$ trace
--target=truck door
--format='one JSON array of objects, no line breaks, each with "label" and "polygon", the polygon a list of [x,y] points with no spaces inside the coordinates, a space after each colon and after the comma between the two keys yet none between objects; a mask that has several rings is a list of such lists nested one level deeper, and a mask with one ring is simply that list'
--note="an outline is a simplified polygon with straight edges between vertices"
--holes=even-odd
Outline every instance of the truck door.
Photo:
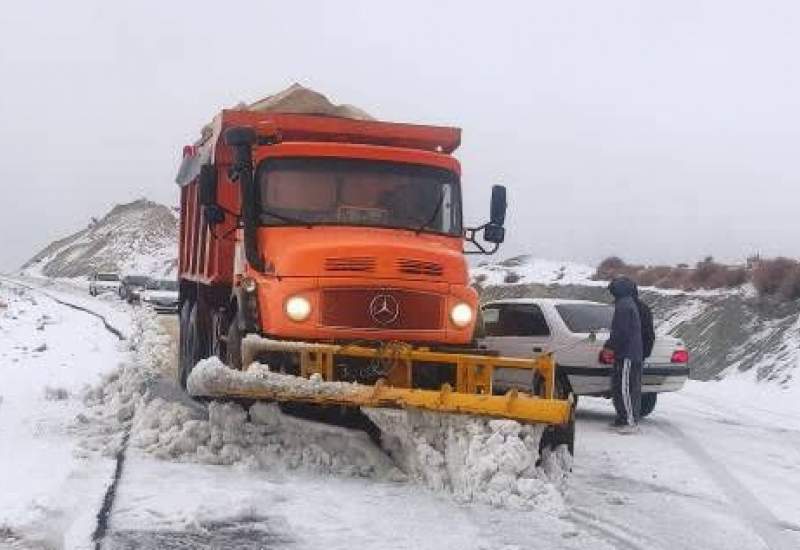
[{"label": "truck door", "polygon": [[[528,358],[549,351],[552,347],[551,330],[539,305],[527,303],[488,304],[482,309],[486,335],[483,343],[487,349],[499,351],[504,356]],[[513,386],[529,392],[533,373],[519,369],[505,368],[496,370],[494,382],[495,388],[503,391]]]}]

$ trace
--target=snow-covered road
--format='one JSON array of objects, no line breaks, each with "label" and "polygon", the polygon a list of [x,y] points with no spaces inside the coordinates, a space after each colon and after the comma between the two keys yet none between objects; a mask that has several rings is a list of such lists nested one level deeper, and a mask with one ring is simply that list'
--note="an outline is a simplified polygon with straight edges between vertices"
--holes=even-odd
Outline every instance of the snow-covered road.
[{"label": "snow-covered road", "polygon": [[[607,401],[582,399],[578,416],[578,439],[573,472],[566,485],[566,509],[506,510],[479,504],[459,504],[450,496],[409,483],[327,475],[299,470],[251,468],[241,463],[225,466],[164,459],[131,445],[114,499],[104,548],[438,548],[481,549],[565,548],[678,549],[684,548],[776,550],[800,548],[800,413],[799,396],[748,383],[692,383],[684,392],[661,397],[657,410],[636,435],[622,436],[608,428],[612,417]],[[54,302],[40,292],[0,284],[0,530],[0,548],[88,548],[96,516],[114,469],[114,459],[89,448],[74,418],[91,413],[80,398],[81,387],[131,358],[99,319]],[[74,299],[107,315],[131,331],[130,312],[111,302],[79,296]],[[166,401],[181,399],[166,375],[151,391]],[[63,299],[71,299],[68,287],[47,290]],[[162,317],[166,329],[174,329],[174,321]],[[34,352],[44,340],[47,349]]]}]

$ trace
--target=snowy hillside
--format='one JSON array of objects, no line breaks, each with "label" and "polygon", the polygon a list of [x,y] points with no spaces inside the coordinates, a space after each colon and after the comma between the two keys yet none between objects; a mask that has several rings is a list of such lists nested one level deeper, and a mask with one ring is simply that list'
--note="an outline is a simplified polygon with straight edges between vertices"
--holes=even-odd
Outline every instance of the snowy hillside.
[{"label": "snowy hillside", "polygon": [[[704,380],[726,377],[744,377],[774,382],[783,386],[793,385],[800,376],[800,301],[784,302],[758,297],[749,285],[730,290],[686,292],[674,290],[662,290],[650,287],[641,289],[642,296],[653,308],[658,331],[682,338],[692,351],[692,378]],[[500,262],[481,265],[473,270],[472,276],[484,299],[527,297],[554,297],[610,301],[605,282],[590,280],[595,269],[584,265],[544,260],[523,256]]]},{"label": "snowy hillside", "polygon": [[37,254],[23,266],[23,271],[28,274],[52,277],[72,277],[85,276],[97,270],[172,276],[176,270],[178,219],[171,208],[143,199],[130,203],[116,206],[104,217],[78,232],[52,243]]}]

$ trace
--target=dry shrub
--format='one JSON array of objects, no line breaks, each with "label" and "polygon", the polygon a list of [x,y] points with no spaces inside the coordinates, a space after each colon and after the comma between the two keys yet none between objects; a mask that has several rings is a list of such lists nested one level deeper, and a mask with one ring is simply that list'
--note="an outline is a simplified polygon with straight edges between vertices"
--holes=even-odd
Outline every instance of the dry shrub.
[{"label": "dry shrub", "polygon": [[612,256],[603,260],[598,266],[596,272],[593,277],[594,280],[610,280],[617,276],[624,275],[635,279],[636,273],[643,268],[642,266],[626,264],[620,257]]},{"label": "dry shrub", "polygon": [[738,267],[728,268],[727,275],[726,286],[730,288],[734,288],[740,286],[744,284],[748,281],[748,270],[744,267]]},{"label": "dry shrub", "polygon": [[715,262],[712,257],[708,257],[702,261],[697,263],[695,268],[692,272],[690,277],[689,282],[694,288],[713,289],[728,288],[739,286],[745,282],[747,278],[746,270],[742,267],[731,267]]},{"label": "dry shrub", "polygon": [[792,259],[780,257],[769,260],[761,260],[755,265],[752,275],[752,283],[761,295],[773,295],[777,294],[783,283],[789,276],[792,271],[797,268],[798,263]]},{"label": "dry shrub", "polygon": [[788,301],[800,299],[800,266],[796,265],[786,276],[782,282],[778,291],[780,297]]},{"label": "dry shrub", "polygon": [[755,264],[752,274],[752,281],[754,286],[761,295],[775,295],[787,300],[794,300],[800,298],[800,263],[795,260],[783,257],[780,257],[768,260],[760,260]]},{"label": "dry shrub", "polygon": [[668,279],[674,268],[666,266],[654,266],[641,270],[637,275],[637,283],[642,286],[658,286],[663,281]]},{"label": "dry shrub", "polygon": [[657,282],[655,286],[662,289],[689,289],[691,285],[689,281],[692,271],[686,268],[676,267],[678,268],[671,268],[665,278],[664,278]]},{"label": "dry shrub", "polygon": [[745,283],[748,278],[748,270],[742,266],[731,267],[716,262],[710,256],[697,263],[695,268],[689,268],[685,263],[675,267],[661,265],[651,266],[629,265],[617,256],[611,256],[600,263],[593,278],[597,280],[610,280],[617,276],[624,275],[629,277],[641,286],[653,286],[664,289],[680,289],[684,290],[734,288]]}]

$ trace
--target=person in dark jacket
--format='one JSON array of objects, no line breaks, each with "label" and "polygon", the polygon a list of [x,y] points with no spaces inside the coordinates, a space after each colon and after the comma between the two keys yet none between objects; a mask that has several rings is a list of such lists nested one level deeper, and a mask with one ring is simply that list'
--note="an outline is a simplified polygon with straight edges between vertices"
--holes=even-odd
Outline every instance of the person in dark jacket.
[{"label": "person in dark jacket", "polygon": [[634,283],[634,293],[633,297],[638,309],[642,331],[643,359],[645,360],[651,356],[655,340],[655,333],[651,308],[639,298],[638,288]]},{"label": "person in dark jacket", "polygon": [[638,307],[634,299],[636,286],[628,277],[617,277],[607,287],[615,300],[615,305],[610,336],[604,347],[614,352],[615,361],[612,376],[612,396],[617,416],[614,425],[636,427],[640,416],[641,402],[641,386],[643,355],[642,330]]}]

